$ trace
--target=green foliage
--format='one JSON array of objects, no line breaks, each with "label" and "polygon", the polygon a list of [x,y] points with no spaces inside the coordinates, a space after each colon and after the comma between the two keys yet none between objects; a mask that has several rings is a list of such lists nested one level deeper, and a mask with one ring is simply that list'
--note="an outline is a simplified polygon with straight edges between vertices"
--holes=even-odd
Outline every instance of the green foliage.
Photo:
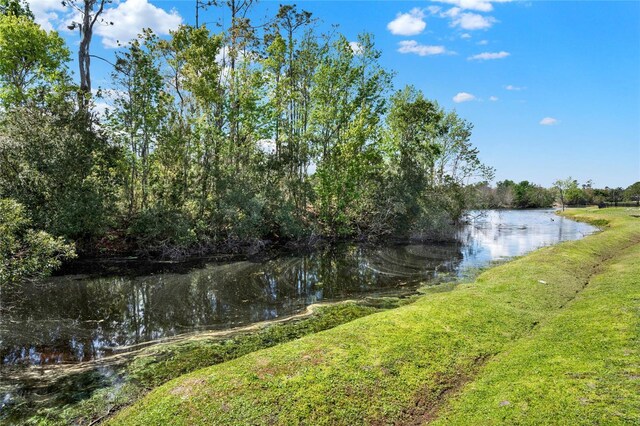
[{"label": "green foliage", "polygon": [[529,208],[550,207],[553,203],[554,199],[552,193],[544,188],[526,181],[522,181],[514,186],[514,206],[518,208]]},{"label": "green foliage", "polygon": [[161,127],[167,112],[167,105],[170,101],[162,90],[163,82],[160,70],[157,64],[157,55],[154,51],[158,39],[147,30],[139,39],[131,42],[126,51],[118,53],[115,68],[112,75],[113,81],[117,86],[117,95],[114,100],[115,110],[107,112],[108,128],[111,134],[111,139],[128,154],[124,162],[125,192],[128,199],[128,208],[129,216],[148,207],[150,195],[150,178],[152,163],[152,154],[155,148],[154,144],[161,132]]},{"label": "green foliage", "polygon": [[180,211],[165,208],[159,205],[147,209],[136,215],[127,232],[129,237],[135,240],[138,245],[141,252],[156,255],[162,255],[167,250],[174,251],[179,254],[188,250],[190,246],[196,243],[197,239],[192,225],[192,221]]},{"label": "green foliage", "polygon": [[106,140],[94,129],[91,120],[83,111],[74,111],[72,105],[65,103],[56,104],[43,108],[30,104],[6,111],[0,124],[0,197],[12,198],[24,205],[33,221],[35,226],[53,234],[75,239],[79,238],[86,239],[101,234],[109,223],[112,210],[112,199],[114,176],[114,159],[118,152],[109,147]]},{"label": "green foliage", "polygon": [[33,14],[26,0],[0,0],[0,16],[5,15],[24,16],[32,20],[35,19]]},{"label": "green foliage", "polygon": [[564,179],[558,179],[553,183],[553,187],[557,194],[559,200],[562,206],[563,212],[566,204],[571,194],[574,198],[577,193],[578,189],[577,181],[574,180],[570,177]]},{"label": "green foliage", "polygon": [[624,193],[625,199],[629,201],[635,201],[637,205],[640,205],[640,182],[636,182],[625,189]]},{"label": "green foliage", "polygon": [[127,236],[116,247],[135,247],[140,254],[167,256],[260,244],[257,240],[299,240],[321,236],[332,238],[380,238],[385,235],[422,236],[437,230],[440,238],[457,222],[472,196],[466,185],[475,178],[489,178],[493,171],[480,163],[477,150],[470,143],[472,125],[409,87],[388,99],[393,74],[383,68],[371,34],[361,34],[355,44],[341,34],[317,35],[311,13],[283,4],[262,33],[243,16],[253,2],[219,4],[234,16],[229,27],[216,34],[205,27],[181,26],[164,40],[147,30],[117,53],[110,86],[101,91],[109,105],[105,114],[89,116],[85,102],[70,85],[66,65],[70,55],[60,37],[37,26],[17,0],[2,0],[12,12],[0,17],[0,74],[4,107],[0,127],[0,195],[23,202],[38,229],[78,240],[82,249],[95,250],[105,233]]},{"label": "green foliage", "polygon": [[485,183],[479,185],[474,188],[476,199],[475,204],[477,208],[546,208],[551,207],[554,201],[555,197],[552,191],[527,181],[516,183],[510,180],[504,180],[497,183],[495,188],[492,188]]},{"label": "green foliage", "polygon": [[[284,5],[265,36],[265,54],[262,58],[253,33],[244,27],[236,29],[238,50],[222,48],[226,34],[214,35],[206,28],[181,27],[166,41],[147,33],[120,56],[114,78],[121,88],[108,122],[108,132],[123,150],[121,174],[125,184],[120,200],[134,226],[129,234],[141,249],[175,243],[173,236],[188,230],[196,233],[190,243],[234,246],[262,238],[298,239],[317,234],[334,237],[377,237],[391,233],[453,224],[467,205],[466,179],[491,172],[479,163],[476,150],[469,143],[471,125],[423,98],[405,112],[399,110],[386,125],[383,118],[388,106],[387,95],[392,76],[377,63],[381,53],[375,49],[371,35],[360,35],[357,50],[341,34],[321,45],[310,28],[311,14]],[[385,126],[402,126],[403,114],[414,115],[411,126],[441,129],[403,142],[402,149],[388,148]],[[168,229],[162,220],[148,220],[147,209],[180,215],[181,231]],[[420,115],[421,107],[430,106],[432,115]],[[417,156],[419,163],[411,165]]]},{"label": "green foliage", "polygon": [[380,139],[380,120],[385,108],[384,95],[390,84],[390,75],[376,63],[381,53],[375,50],[370,36],[364,35],[359,38],[360,51],[356,55],[346,38],[342,35],[334,42],[333,47],[318,65],[311,95],[316,102],[311,114],[313,138],[316,142],[314,151],[318,153],[315,186],[319,219],[331,234],[343,236],[353,235],[362,224],[366,208],[366,198],[374,193],[382,162],[382,157],[378,146]]},{"label": "green foliage", "polygon": [[0,105],[6,109],[18,105],[23,105],[29,100],[44,99],[59,95],[68,83],[68,76],[65,64],[69,61],[69,52],[60,36],[54,32],[47,33],[26,14],[0,14]]},{"label": "green foliage", "polygon": [[446,230],[460,218],[464,210],[469,207],[473,195],[466,187],[469,180],[474,178],[489,179],[493,176],[493,170],[485,166],[479,161],[478,152],[470,143],[472,125],[461,118],[454,112],[447,112],[435,103],[426,99],[423,94],[412,87],[407,87],[391,97],[391,106],[388,116],[388,129],[385,142],[385,159],[388,166],[385,175],[388,188],[382,198],[385,202],[384,209],[393,219],[391,233],[422,233],[426,230]]},{"label": "green foliage", "polygon": [[498,182],[495,188],[491,188],[487,183],[481,183],[475,186],[473,190],[475,199],[474,204],[476,208],[537,208],[550,207],[556,199],[562,206],[608,205],[616,205],[624,199],[638,203],[640,196],[633,194],[640,193],[640,185],[636,184],[632,185],[626,190],[619,188],[594,188],[591,180],[581,185],[575,180],[571,178],[555,181],[554,186],[550,190],[523,180],[520,184],[509,180]]},{"label": "green foliage", "polygon": [[62,238],[56,238],[42,231],[37,231],[29,228],[30,222],[26,216],[24,206],[10,199],[0,199],[0,289],[10,286],[18,286],[23,280],[42,278],[47,276],[53,271],[60,266],[63,261],[75,257],[74,246],[65,242]]}]

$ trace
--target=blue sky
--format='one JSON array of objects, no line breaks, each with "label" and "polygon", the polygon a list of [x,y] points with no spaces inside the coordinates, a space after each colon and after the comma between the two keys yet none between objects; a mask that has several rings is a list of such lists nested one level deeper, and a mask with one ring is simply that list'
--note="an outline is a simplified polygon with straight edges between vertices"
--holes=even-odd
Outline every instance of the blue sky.
[{"label": "blue sky", "polygon": [[[321,31],[335,24],[351,40],[364,31],[374,34],[383,66],[396,72],[396,89],[410,83],[448,109],[456,109],[460,115],[474,124],[473,142],[480,150],[483,161],[497,169],[496,179],[529,180],[548,187],[557,178],[571,176],[583,182],[591,178],[598,187],[626,186],[640,179],[640,1],[538,1],[442,0],[438,1],[296,1],[298,7],[314,13]],[[194,1],[121,0],[110,5],[108,19],[115,22],[114,27],[98,29],[91,52],[112,59],[116,40],[125,41],[144,27],[151,27],[163,35],[180,23],[194,23]],[[39,22],[48,28],[60,29],[75,55],[78,35],[63,30],[71,18],[57,0],[29,0]],[[283,1],[261,1],[253,10],[251,17],[256,22],[264,22],[266,16],[272,16]],[[108,65],[94,61],[94,85],[107,86]],[[201,21],[213,23],[224,17],[220,9],[212,8],[201,13]]]}]

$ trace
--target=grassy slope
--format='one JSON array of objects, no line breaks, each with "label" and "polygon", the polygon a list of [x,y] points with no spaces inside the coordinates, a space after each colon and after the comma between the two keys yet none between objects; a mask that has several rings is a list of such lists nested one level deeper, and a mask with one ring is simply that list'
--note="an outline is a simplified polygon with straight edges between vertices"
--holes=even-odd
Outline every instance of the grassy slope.
[{"label": "grassy slope", "polygon": [[[255,351],[300,338],[305,335],[319,332],[370,314],[408,304],[415,300],[416,296],[406,298],[392,297],[370,298],[359,304],[348,301],[315,308],[310,316],[297,319],[293,318],[276,323],[258,324],[250,327],[251,331],[230,332],[226,337],[207,337],[202,334],[189,340],[173,343],[153,345],[143,350],[120,371],[116,366],[117,375],[105,379],[101,374],[90,371],[65,376],[51,386],[68,390],[58,393],[55,398],[44,400],[39,404],[25,399],[16,404],[14,409],[0,416],[0,425],[31,424],[46,425],[89,424],[131,404],[145,395],[148,390],[189,372],[231,360]],[[91,390],[94,385],[97,389]]]},{"label": "grassy slope", "polygon": [[530,336],[517,342],[489,363],[478,378],[468,385],[441,415],[437,424],[449,425],[492,424],[543,424],[560,420],[567,424],[640,424],[640,245],[636,245],[623,256],[609,263],[600,274],[596,275],[583,292],[558,315]]},{"label": "grassy slope", "polygon": [[[579,293],[604,260],[619,255],[632,244],[640,242],[639,219],[631,218],[628,211],[584,212],[591,219],[610,220],[610,230],[581,240],[543,249],[480,275],[474,284],[460,286],[452,292],[431,295],[405,307],[363,318],[339,327],[180,377],[155,390],[141,401],[112,420],[113,424],[297,424],[352,424],[426,421],[447,400],[446,396],[474,378],[487,360],[513,347],[519,339],[535,334],[561,312],[563,307]],[[462,398],[459,410],[465,411]]]}]

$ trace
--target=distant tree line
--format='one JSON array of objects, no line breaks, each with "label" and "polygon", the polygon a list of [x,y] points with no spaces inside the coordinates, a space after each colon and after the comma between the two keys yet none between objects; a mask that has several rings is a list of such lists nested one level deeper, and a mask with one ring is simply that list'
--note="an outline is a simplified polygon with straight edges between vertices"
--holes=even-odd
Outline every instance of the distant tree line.
[{"label": "distant tree line", "polygon": [[516,183],[511,180],[498,181],[494,188],[487,183],[481,183],[476,186],[477,196],[475,204],[477,208],[539,208],[552,206],[555,200],[555,196],[553,191],[527,181],[523,181]]},{"label": "distant tree line", "polygon": [[484,181],[475,185],[475,199],[474,203],[475,208],[513,208],[517,209],[534,208],[547,208],[556,204],[560,206],[586,206],[590,205],[611,206],[617,206],[625,203],[640,206],[640,182],[636,182],[625,189],[621,187],[613,188],[595,188],[591,180],[581,185],[577,180],[570,178],[557,180],[551,188],[547,188],[525,181],[517,183],[510,180],[498,181],[494,188]]},{"label": "distant tree line", "polygon": [[[492,179],[493,170],[480,162],[477,149],[470,143],[472,125],[451,111],[447,111],[412,87],[392,92],[393,73],[382,68],[371,34],[362,34],[353,42],[336,32],[319,34],[311,13],[284,4],[268,22],[255,25],[245,16],[254,2],[220,2],[219,7],[230,7],[233,18],[228,28],[216,34],[205,27],[183,25],[163,40],[148,30],[118,51],[109,85],[95,94],[73,82],[69,69],[70,51],[56,31],[47,32],[35,23],[24,2],[0,0],[0,196],[5,206],[15,206],[33,231],[47,233],[56,244],[72,240],[80,252],[99,255],[129,252],[174,257],[195,253],[260,247],[263,241],[309,241],[315,238],[379,239],[385,237],[442,236],[455,224],[474,199],[473,181]],[[70,253],[66,245],[57,246],[62,257]],[[97,20],[99,10],[81,9]],[[109,106],[97,114],[97,101]],[[83,81],[90,82],[87,67]]]}]

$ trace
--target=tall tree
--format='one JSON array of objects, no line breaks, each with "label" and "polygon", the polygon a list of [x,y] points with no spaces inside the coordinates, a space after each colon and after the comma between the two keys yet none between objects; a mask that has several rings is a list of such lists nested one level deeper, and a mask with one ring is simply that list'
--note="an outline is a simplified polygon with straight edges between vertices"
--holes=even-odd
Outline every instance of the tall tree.
[{"label": "tall tree", "polygon": [[[62,4],[70,7],[79,13],[83,22],[73,22],[69,25],[69,29],[78,29],[80,33],[80,42],[78,52],[78,58],[80,81],[80,104],[85,107],[88,106],[88,98],[91,94],[91,75],[90,70],[91,60],[90,47],[93,35],[93,29],[100,16],[104,11],[105,6],[113,1],[111,0],[63,0]],[[101,22],[110,25],[114,23],[101,20]]]},{"label": "tall tree", "polygon": [[[114,70],[112,74],[113,80],[119,87],[116,91],[115,110],[109,114],[113,136],[117,140],[127,140],[124,145],[128,147],[129,167],[127,186],[130,216],[139,208],[143,210],[147,208],[149,199],[149,182],[151,166],[150,157],[161,130],[161,125],[166,113],[168,101],[163,90],[163,81],[158,62],[157,46],[158,39],[151,32],[145,31],[140,37],[130,43],[127,50],[118,54]],[[138,191],[141,197],[136,197]]]},{"label": "tall tree", "polygon": [[380,121],[386,106],[386,95],[390,82],[390,75],[378,63],[380,52],[375,49],[371,37],[365,34],[359,38],[361,48],[356,51],[344,36],[338,36],[328,53],[322,58],[316,72],[312,96],[315,100],[311,118],[312,136],[317,154],[316,189],[319,215],[331,232],[348,235],[360,229],[358,222],[363,218],[364,196],[369,190],[366,183],[376,182],[372,175],[377,173],[381,160],[379,153]]},{"label": "tall tree", "polygon": [[[313,75],[318,64],[319,51],[315,37],[308,27],[313,23],[310,12],[297,10],[295,5],[281,5],[265,39],[268,45],[266,58],[263,64],[270,80],[269,101],[269,108],[271,112],[273,131],[272,137],[275,144],[275,154],[278,161],[278,171],[282,173],[284,193],[295,206],[295,212],[300,218],[305,208],[306,194],[304,182],[309,160],[310,150],[306,140],[311,109],[310,94],[313,84]],[[301,38],[298,33],[303,33]]]},{"label": "tall tree", "polygon": [[218,198],[221,188],[224,140],[224,107],[222,95],[221,81],[223,74],[220,65],[216,59],[222,48],[222,37],[212,35],[206,27],[196,28],[183,26],[173,33],[172,43],[176,56],[175,61],[181,63],[182,85],[185,91],[192,96],[188,120],[193,134],[193,147],[197,180],[197,195],[198,215],[203,216],[210,206],[211,201],[218,203]]}]

